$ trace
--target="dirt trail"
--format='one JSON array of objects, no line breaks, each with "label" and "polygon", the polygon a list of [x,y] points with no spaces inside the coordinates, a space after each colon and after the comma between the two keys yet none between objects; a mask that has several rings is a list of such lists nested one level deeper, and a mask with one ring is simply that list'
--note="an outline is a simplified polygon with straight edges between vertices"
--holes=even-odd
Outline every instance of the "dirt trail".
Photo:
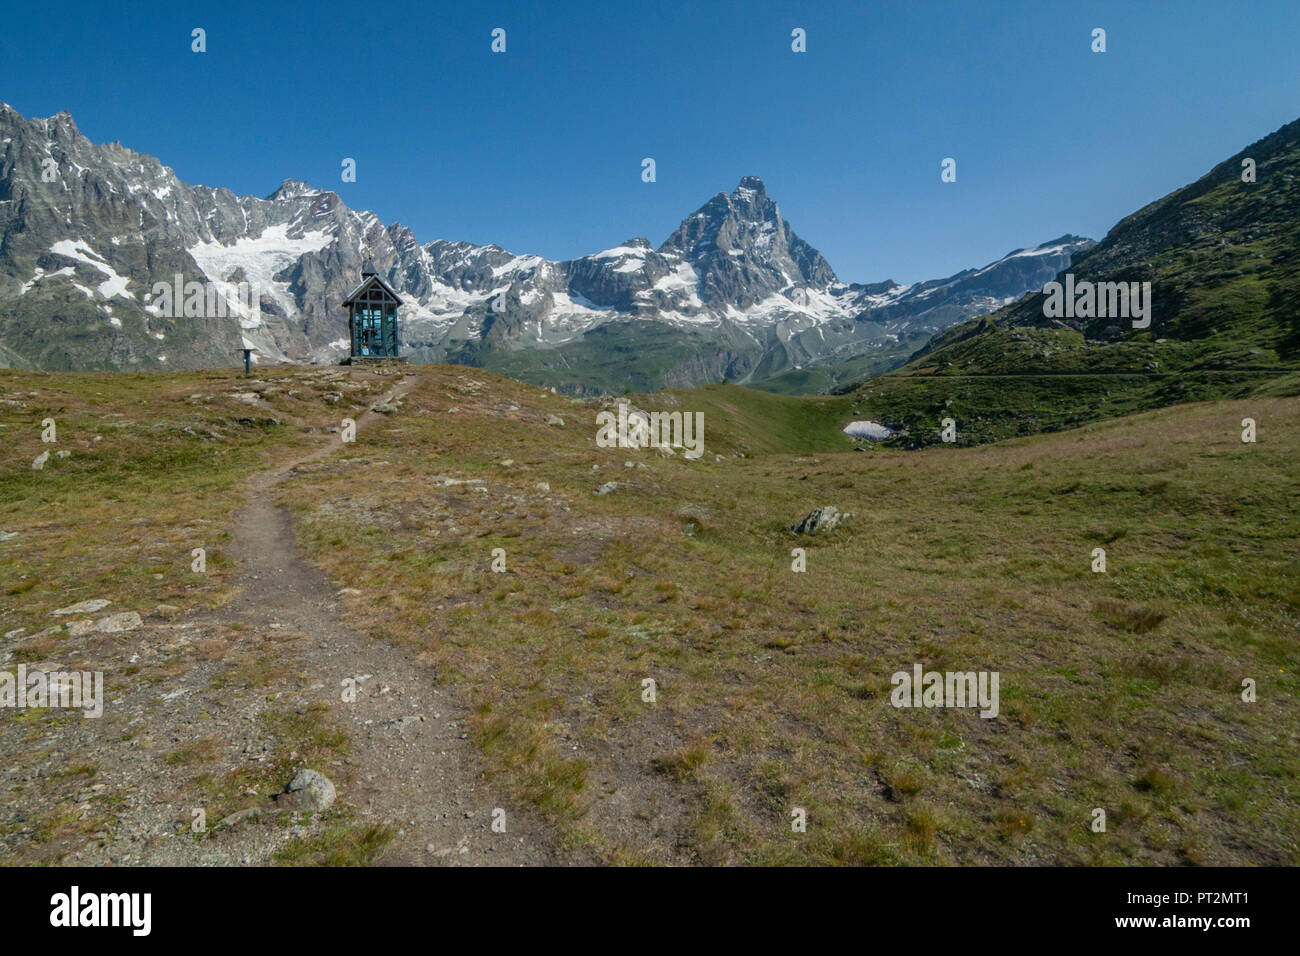
[{"label": "dirt trail", "polygon": [[[308,683],[303,696],[331,704],[331,713],[351,738],[352,783],[338,782],[340,797],[356,807],[367,822],[387,824],[399,832],[377,861],[389,865],[472,864],[511,865],[563,863],[548,826],[511,804],[501,791],[481,782],[479,753],[465,736],[469,711],[452,688],[438,688],[433,672],[408,649],[383,644],[353,632],[342,623],[336,590],[321,571],[299,557],[289,511],[275,503],[274,489],[299,467],[347,447],[334,434],[320,449],[251,478],[249,503],[236,515],[233,547],[243,594],[227,611],[250,627],[287,626],[310,635],[296,650]],[[406,378],[378,401],[394,402],[420,384],[418,376]],[[344,678],[360,678],[355,703],[341,701]],[[505,810],[506,833],[491,831],[494,809]],[[358,432],[382,416],[369,411],[357,419]]]}]

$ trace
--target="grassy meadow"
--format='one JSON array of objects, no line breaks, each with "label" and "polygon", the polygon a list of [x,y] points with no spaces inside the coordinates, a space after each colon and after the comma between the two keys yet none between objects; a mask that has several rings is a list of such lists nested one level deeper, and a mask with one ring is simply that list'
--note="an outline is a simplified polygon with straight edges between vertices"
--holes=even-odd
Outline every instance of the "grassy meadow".
[{"label": "grassy meadow", "polygon": [[[468,700],[491,787],[546,816],[570,850],[618,864],[1293,864],[1300,862],[1296,714],[1300,401],[1283,395],[1175,406],[1040,436],[911,450],[852,443],[839,429],[864,411],[862,395],[791,398],[727,385],[627,397],[640,409],[704,413],[704,457],[595,446],[595,413],[618,402],[573,399],[469,367],[421,367],[422,384],[342,451],[304,463],[274,494],[294,512],[300,549],[346,592],[343,616],[356,631],[415,649],[435,680]],[[48,626],[52,609],[103,594],[172,622],[239,603],[234,567],[222,549],[253,474],[303,456],[392,383],[370,371],[261,370],[251,383],[233,371],[155,375],[7,373],[0,380],[0,530],[0,614],[12,663],[59,659],[69,638]],[[105,667],[110,693],[169,679],[215,656],[214,684],[273,699],[295,681],[266,635],[230,635],[179,655],[125,667],[123,638],[107,634],[77,653]],[[0,717],[0,735],[21,735],[50,809],[35,842],[112,827],[112,808],[78,819],[65,776],[95,777],[84,757],[41,742],[62,713]],[[972,709],[897,709],[889,704],[892,672],[925,669],[1000,672],[1000,715],[984,720]],[[188,740],[153,742],[133,759],[174,769],[232,811],[242,788],[270,783]],[[280,859],[370,861],[363,831],[339,824]],[[328,713],[278,714],[285,749],[305,754],[330,734]],[[823,504],[853,515],[826,535],[795,536],[789,525]],[[72,452],[33,472],[31,459],[54,447]],[[192,547],[207,548],[208,573],[190,571]],[[1258,442],[1241,442],[1242,418],[1258,421]],[[59,442],[41,443],[43,419],[55,419]],[[1107,832],[1092,832],[1093,808],[1106,810]],[[793,548],[806,549],[806,572],[792,571]],[[1091,571],[1096,547],[1106,549],[1106,573]],[[794,809],[806,811],[807,832],[792,831]],[[1242,701],[1245,678],[1256,682],[1257,701]]]},{"label": "grassy meadow", "polygon": [[[1297,399],[1267,398],[1177,406],[1058,433],[975,447],[856,449],[837,430],[854,413],[853,397],[793,399],[725,386],[630,397],[639,408],[704,412],[705,456],[595,447],[595,405],[469,369],[434,366],[400,412],[359,439],[349,465],[320,461],[284,488],[306,550],[338,582],[363,591],[348,601],[351,622],[380,639],[410,644],[475,703],[475,734],[498,784],[558,822],[569,840],[617,863],[900,863],[1229,864],[1297,862],[1297,508]],[[971,711],[894,709],[889,675],[919,662],[928,669],[999,671],[1002,713],[989,721]],[[855,515],[827,536],[797,537],[788,526],[820,504]],[[1259,422],[1259,442],[1242,444],[1241,418]],[[807,833],[792,833],[791,809],[807,811]],[[792,572],[792,548],[807,548],[807,571]],[[1107,810],[1107,832],[1091,832],[1095,807]],[[1090,570],[1095,547],[1107,550],[1106,573]],[[1258,700],[1242,701],[1242,679],[1256,681]],[[656,702],[642,700],[644,679],[656,681]],[[495,548],[504,549],[505,572],[491,570]]]}]

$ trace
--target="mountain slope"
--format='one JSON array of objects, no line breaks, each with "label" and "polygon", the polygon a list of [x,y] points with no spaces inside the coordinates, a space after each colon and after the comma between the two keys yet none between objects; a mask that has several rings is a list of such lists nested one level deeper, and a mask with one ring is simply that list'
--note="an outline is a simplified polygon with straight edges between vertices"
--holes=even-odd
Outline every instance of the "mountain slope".
[{"label": "mountain slope", "polygon": [[[971,440],[1060,428],[1099,417],[1195,399],[1244,396],[1266,386],[1270,393],[1288,393],[1300,364],[1300,120],[1285,126],[1214,167],[1207,175],[1126,217],[1054,280],[1064,284],[1068,270],[1074,283],[1150,282],[1151,322],[1147,329],[1113,316],[1049,317],[1042,290],[990,315],[955,325],[938,334],[895,373],[857,387],[865,402],[859,409],[893,422],[907,432],[898,441],[927,443],[937,440],[938,421],[944,416],[966,421],[965,438]],[[1255,160],[1257,181],[1242,181],[1243,160]]]},{"label": "mountain slope", "polygon": [[[746,176],[731,193],[717,193],[656,249],[644,237],[574,260],[556,261],[463,242],[421,242],[401,223],[384,226],[373,213],[350,210],[337,194],[289,179],[264,200],[182,182],[159,161],[115,144],[95,145],[81,135],[68,113],[31,121],[0,103],[0,335],[0,365],[63,369],[128,369],[231,365],[246,340],[264,361],[331,362],[346,354],[346,318],[340,305],[367,261],[403,296],[400,341],[411,359],[480,365],[538,383],[573,391],[641,389],[733,379],[790,391],[808,368],[826,369],[811,387],[827,387],[860,370],[892,368],[936,330],[1010,302],[1054,273],[1092,242],[1071,235],[951,277],[910,286],[843,284],[820,253],[795,233],[757,177]],[[211,298],[192,301],[185,282],[211,290]],[[174,287],[179,276],[180,294],[164,298],[158,282]]]}]

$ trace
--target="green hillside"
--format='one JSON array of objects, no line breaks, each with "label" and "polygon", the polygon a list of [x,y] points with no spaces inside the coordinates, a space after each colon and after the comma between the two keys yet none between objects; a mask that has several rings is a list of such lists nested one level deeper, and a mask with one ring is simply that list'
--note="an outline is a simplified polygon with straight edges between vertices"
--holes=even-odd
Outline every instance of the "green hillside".
[{"label": "green hillside", "polygon": [[[1037,292],[994,314],[953,327],[936,336],[900,370],[849,388],[857,413],[874,417],[900,430],[896,442],[909,445],[936,443],[940,419],[951,416],[958,424],[958,442],[972,442],[1060,429],[1087,421],[1187,401],[1296,393],[1300,363],[1300,120],[1243,149],[1198,180],[1120,221],[1101,243],[1077,259],[1069,271],[1077,282],[1151,283],[1151,322],[1144,330],[1113,316],[1078,318],[1045,316],[1046,295]],[[1255,162],[1256,182],[1243,182],[1243,160]]]}]

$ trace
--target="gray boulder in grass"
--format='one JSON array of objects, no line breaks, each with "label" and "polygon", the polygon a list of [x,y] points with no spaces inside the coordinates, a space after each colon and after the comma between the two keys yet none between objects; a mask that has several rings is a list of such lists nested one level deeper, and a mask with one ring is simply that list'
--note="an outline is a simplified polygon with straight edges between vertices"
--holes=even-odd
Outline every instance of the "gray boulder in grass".
[{"label": "gray boulder in grass", "polygon": [[336,800],[336,791],[332,782],[322,774],[315,770],[305,769],[298,772],[289,784],[285,793],[280,796],[276,802],[291,809],[314,812],[326,811]]},{"label": "gray boulder in grass", "polygon": [[831,531],[845,520],[852,517],[852,513],[842,513],[832,506],[825,506],[812,511],[790,528],[796,533],[812,535]]}]

